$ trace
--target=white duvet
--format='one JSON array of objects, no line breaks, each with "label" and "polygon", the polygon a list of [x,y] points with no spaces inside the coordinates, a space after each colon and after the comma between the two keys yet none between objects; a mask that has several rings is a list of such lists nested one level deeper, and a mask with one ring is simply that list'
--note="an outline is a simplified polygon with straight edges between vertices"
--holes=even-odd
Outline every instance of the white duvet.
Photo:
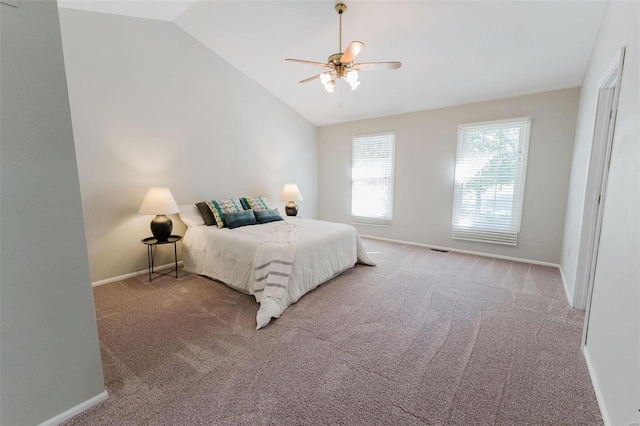
[{"label": "white duvet", "polygon": [[197,226],[188,228],[183,240],[182,254],[185,271],[207,276],[220,281],[235,289],[255,296],[260,305],[256,318],[258,329],[268,324],[272,318],[277,318],[290,305],[296,302],[305,294],[324,282],[359,263],[375,265],[366,252],[356,229],[348,225],[287,216],[284,220],[296,225],[298,232],[295,256],[290,279],[285,296],[280,299],[269,297],[262,298],[254,292],[255,281],[253,263],[258,247],[281,222],[275,222],[232,229],[225,228],[219,229],[214,226]]}]

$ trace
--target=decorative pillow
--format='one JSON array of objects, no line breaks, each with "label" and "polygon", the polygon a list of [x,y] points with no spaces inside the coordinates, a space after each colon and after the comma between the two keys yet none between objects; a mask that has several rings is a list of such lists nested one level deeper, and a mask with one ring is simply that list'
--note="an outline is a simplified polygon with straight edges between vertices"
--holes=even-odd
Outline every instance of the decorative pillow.
[{"label": "decorative pillow", "polygon": [[257,197],[244,197],[240,198],[242,205],[245,210],[251,209],[255,211],[260,211],[269,210],[270,208],[267,201],[267,197],[263,196],[259,196]]},{"label": "decorative pillow", "polygon": [[199,210],[195,204],[190,204],[186,205],[179,205],[179,216],[183,223],[189,227],[200,226],[205,224],[203,217]]},{"label": "decorative pillow", "polygon": [[255,216],[253,210],[249,209],[250,210],[244,210],[240,212],[228,213],[223,214],[225,222],[227,223],[227,226],[231,229],[244,226],[258,224]]},{"label": "decorative pillow", "polygon": [[230,198],[232,199],[215,200],[211,200],[205,201],[207,205],[210,209],[215,217],[216,223],[218,228],[222,228],[227,226],[223,216],[225,212],[226,213],[240,212],[244,210],[238,198]]},{"label": "decorative pillow", "polygon": [[276,208],[271,210],[254,211],[258,223],[261,224],[277,221],[282,221],[283,219]]},{"label": "decorative pillow", "polygon": [[206,202],[201,202],[196,204],[196,206],[199,210],[204,221],[204,224],[207,226],[217,225],[217,223],[212,211],[209,207]]}]

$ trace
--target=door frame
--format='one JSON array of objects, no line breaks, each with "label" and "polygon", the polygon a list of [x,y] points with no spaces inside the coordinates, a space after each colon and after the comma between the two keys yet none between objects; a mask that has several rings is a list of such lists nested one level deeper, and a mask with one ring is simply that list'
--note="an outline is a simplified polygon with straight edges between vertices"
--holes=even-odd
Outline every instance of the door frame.
[{"label": "door frame", "polygon": [[585,316],[582,340],[582,347],[586,346],[593,289],[597,263],[599,242],[601,233],[602,221],[612,149],[625,53],[626,48],[622,47],[604,74],[599,83],[596,118],[594,125],[593,138],[589,165],[581,231],[580,248],[577,265],[576,282],[573,304],[575,308],[585,309]]}]

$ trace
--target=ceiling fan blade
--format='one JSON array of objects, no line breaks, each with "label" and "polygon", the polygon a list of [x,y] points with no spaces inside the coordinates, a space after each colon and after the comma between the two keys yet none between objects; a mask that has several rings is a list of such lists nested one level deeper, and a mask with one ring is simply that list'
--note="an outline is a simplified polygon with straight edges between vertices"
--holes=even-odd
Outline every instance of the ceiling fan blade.
[{"label": "ceiling fan blade", "polygon": [[299,82],[300,83],[304,83],[318,79],[322,74],[323,73],[316,75],[312,77],[305,79]]},{"label": "ceiling fan blade", "polygon": [[329,66],[327,63],[323,63],[311,61],[296,59],[286,59],[284,60],[290,62],[294,62],[301,63],[311,65],[326,67],[330,67]]},{"label": "ceiling fan blade", "polygon": [[352,62],[355,58],[362,50],[364,47],[364,43],[357,41],[352,41],[343,54],[340,60],[341,64],[347,64]]},{"label": "ceiling fan blade", "polygon": [[353,64],[353,68],[359,71],[372,70],[392,69],[396,69],[400,68],[402,64],[399,62],[370,62],[368,63],[363,63]]}]

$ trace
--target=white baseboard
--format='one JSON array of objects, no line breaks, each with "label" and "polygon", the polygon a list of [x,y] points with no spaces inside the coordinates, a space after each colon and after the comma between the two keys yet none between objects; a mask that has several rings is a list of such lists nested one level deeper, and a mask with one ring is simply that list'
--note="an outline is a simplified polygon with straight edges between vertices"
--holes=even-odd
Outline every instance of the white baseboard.
[{"label": "white baseboard", "polygon": [[107,399],[109,395],[105,389],[103,392],[92,398],[79,404],[64,412],[60,414],[41,423],[39,426],[53,426],[58,425],[63,422],[78,414]]},{"label": "white baseboard", "polygon": [[520,262],[539,265],[560,268],[559,264],[520,258],[492,254],[488,253],[465,250],[419,243],[371,236],[365,235],[361,235],[361,237],[366,238],[402,244],[422,247],[427,248],[461,253],[500,259]]},{"label": "white baseboard", "polygon": [[[92,282],[92,287],[94,287],[106,284],[113,282],[122,280],[144,274],[148,274],[148,270],[144,269],[139,271],[118,276],[94,282]],[[160,270],[167,269],[176,267],[174,262],[167,264],[153,267],[155,271]],[[178,261],[178,267],[184,263],[182,261]]]},{"label": "white baseboard", "polygon": [[559,265],[559,268],[563,285],[568,302],[569,306],[573,308],[575,308],[574,304],[573,295],[571,291],[569,290],[565,276],[561,265]]},{"label": "white baseboard", "polygon": [[603,420],[605,426],[612,425],[610,418],[608,414],[602,393],[590,356],[587,345],[582,350],[590,377],[595,393],[597,401]]}]

